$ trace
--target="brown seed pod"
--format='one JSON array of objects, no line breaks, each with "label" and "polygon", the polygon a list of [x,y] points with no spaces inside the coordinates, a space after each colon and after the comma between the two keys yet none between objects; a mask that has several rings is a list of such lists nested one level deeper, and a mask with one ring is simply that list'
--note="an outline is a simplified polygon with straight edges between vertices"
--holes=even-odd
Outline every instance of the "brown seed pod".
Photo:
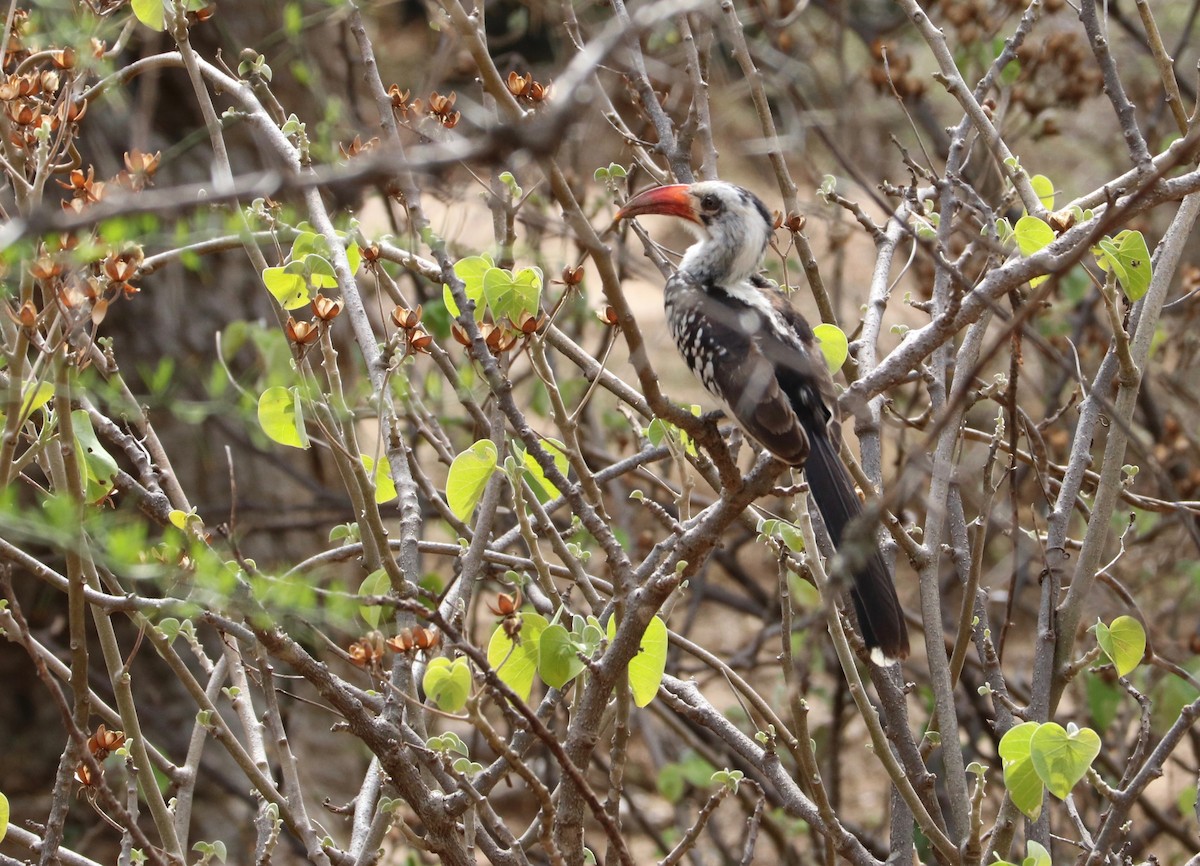
[{"label": "brown seed pod", "polygon": [[315,321],[298,321],[289,316],[285,328],[288,339],[299,345],[305,345],[314,342],[319,336],[319,330]]},{"label": "brown seed pod", "polygon": [[340,313],[344,305],[343,300],[330,298],[320,295],[316,295],[311,302],[311,308],[317,319],[325,322],[329,322],[336,318]]},{"label": "brown seed pod", "polygon": [[507,616],[519,610],[522,602],[522,594],[520,589],[516,589],[512,594],[504,593],[499,593],[495,605],[488,602],[487,605],[494,615],[499,616]]},{"label": "brown seed pod", "polygon": [[418,305],[413,311],[406,308],[398,306],[393,309],[390,317],[393,323],[399,328],[406,330],[411,330],[417,328],[420,324],[423,311],[422,305]]}]

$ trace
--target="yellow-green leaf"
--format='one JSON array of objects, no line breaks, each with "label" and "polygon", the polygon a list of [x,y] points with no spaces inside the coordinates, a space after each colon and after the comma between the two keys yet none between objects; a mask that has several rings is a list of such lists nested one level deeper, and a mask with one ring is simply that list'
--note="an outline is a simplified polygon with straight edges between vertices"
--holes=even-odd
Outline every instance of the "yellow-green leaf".
[{"label": "yellow-green leaf", "polygon": [[815,326],[813,330],[831,373],[836,373],[845,362],[848,355],[848,341],[844,332],[836,326],[828,323],[822,323]]},{"label": "yellow-green leaf", "polygon": [[54,385],[50,382],[40,382],[33,386],[29,383],[25,384],[22,396],[22,405],[20,417],[24,419],[30,417],[33,413],[47,404],[54,394]]},{"label": "yellow-green leaf", "polygon": [[392,477],[389,458],[385,454],[376,460],[366,455],[359,456],[374,486],[374,499],[377,504],[382,504],[397,498],[398,494]]},{"label": "yellow-green leaf", "polygon": [[361,263],[361,250],[357,243],[351,242],[346,247],[346,255],[350,271],[352,275],[357,273]]},{"label": "yellow-green leaf", "polygon": [[274,386],[263,392],[258,401],[258,419],[261,427],[267,436],[278,443],[291,447],[308,449],[309,443],[304,423],[303,410],[298,393],[282,386]]},{"label": "yellow-green leaf", "polygon": [[[1056,238],[1054,231],[1047,223],[1037,217],[1026,215],[1019,219],[1014,229],[1014,234],[1020,251],[1023,256],[1029,257],[1053,243]],[[1046,280],[1049,276],[1040,276],[1030,279],[1030,287],[1035,287]]]},{"label": "yellow-green leaf", "polygon": [[1027,843],[1027,856],[1023,862],[1023,866],[1052,866],[1052,860],[1049,851],[1039,843],[1030,839]]},{"label": "yellow-green leaf", "polygon": [[1033,189],[1044,207],[1051,212],[1054,208],[1055,190],[1053,182],[1044,175],[1038,174],[1030,177],[1030,182]]},{"label": "yellow-green leaf", "polygon": [[427,696],[443,711],[453,713],[458,712],[465,706],[470,693],[472,679],[469,664],[465,658],[460,657],[452,661],[445,657],[436,657],[428,663],[422,682],[422,686]]},{"label": "yellow-green leaf", "polygon": [[496,670],[500,679],[506,684],[523,700],[528,700],[531,693],[534,676],[537,670],[541,635],[548,626],[546,619],[537,613],[519,612],[521,626],[515,641],[510,638],[503,625],[497,626],[489,641],[487,656],[489,665]]},{"label": "yellow-green leaf", "polygon": [[284,267],[274,267],[263,269],[262,278],[265,286],[284,309],[290,310],[297,309],[306,305],[311,302],[311,291],[303,274],[288,270]]},{"label": "yellow-green leaf", "polygon": [[79,453],[84,482],[86,489],[85,496],[89,502],[96,502],[104,499],[113,488],[113,480],[119,468],[115,460],[101,444],[92,426],[90,418],[86,410],[80,409],[71,412],[72,424]]},{"label": "yellow-green leaf", "polygon": [[138,21],[155,31],[164,31],[165,25],[164,0],[132,0],[131,4],[132,10]]},{"label": "yellow-green leaf", "polygon": [[309,285],[319,288],[333,288],[337,287],[336,273],[331,262],[323,256],[316,254],[309,254],[304,257],[303,266],[308,278]]},{"label": "yellow-green leaf", "polygon": [[1040,725],[1029,740],[1031,760],[1038,776],[1054,796],[1064,800],[1077,783],[1084,777],[1100,750],[1101,742],[1097,733],[1089,728],[1075,728],[1065,729],[1056,723],[1050,722]]},{"label": "yellow-green leaf", "polygon": [[1026,722],[1010,729],[1000,740],[999,753],[1002,759],[1005,786],[1015,805],[1031,820],[1036,820],[1040,814],[1043,798],[1043,784],[1032,764],[1030,742],[1039,726],[1037,722]]},{"label": "yellow-green leaf", "polygon": [[[483,278],[484,273],[495,265],[490,258],[483,256],[469,256],[456,262],[453,269],[455,273],[463,283],[466,297],[475,302],[474,314],[477,321],[482,321],[485,312]],[[461,314],[449,286],[443,285],[443,300],[452,317],[456,318]]]},{"label": "yellow-green leaf", "polygon": [[[665,671],[668,637],[667,628],[664,621],[656,615],[649,622],[639,644],[639,651],[631,660],[628,667],[628,677],[635,704],[639,707],[644,707],[655,697]],[[616,632],[615,617],[611,617],[607,626],[607,634],[610,641],[614,639]]]},{"label": "yellow-green leaf", "polygon": [[1144,236],[1140,231],[1124,230],[1114,237],[1117,248],[1117,257],[1123,266],[1126,276],[1121,282],[1124,293],[1131,302],[1135,302],[1143,297],[1148,290],[1152,277],[1151,256]]},{"label": "yellow-green leaf", "polygon": [[[385,569],[378,569],[364,578],[357,593],[360,597],[385,596],[391,589],[390,579]],[[371,629],[377,629],[384,613],[391,613],[391,608],[378,605],[360,605],[358,609],[360,615]]]},{"label": "yellow-green leaf", "polygon": [[505,317],[514,322],[519,321],[523,313],[536,314],[539,306],[542,278],[540,270],[535,268],[524,268],[514,273],[504,269],[492,267],[483,273],[483,288],[485,298],[494,318],[498,322]]},{"label": "yellow-green leaf", "polygon": [[450,468],[446,485],[447,502],[454,514],[462,521],[468,520],[482,495],[488,481],[497,467],[498,459],[497,445],[488,439],[479,441],[455,457]]},{"label": "yellow-green leaf", "polygon": [[1105,626],[1102,622],[1098,622],[1096,627],[1098,643],[1105,654],[1114,664],[1120,676],[1124,676],[1134,670],[1143,659],[1146,647],[1146,635],[1141,623],[1135,618],[1128,616],[1120,616],[1115,619],[1110,626]]},{"label": "yellow-green leaf", "polygon": [[[540,501],[545,502],[558,497],[560,493],[556,486],[548,480],[541,466],[531,453],[526,450],[523,454],[522,461],[532,488]],[[565,477],[569,468],[568,458],[563,450],[563,443],[555,439],[540,439],[541,444],[552,457],[555,466]]]},{"label": "yellow-green leaf", "polygon": [[10,816],[10,808],[8,798],[2,793],[0,793],[0,842],[6,837]]},{"label": "yellow-green leaf", "polygon": [[560,689],[581,673],[585,666],[579,657],[579,650],[567,629],[558,623],[549,626],[542,632],[539,642],[538,672],[544,682],[551,687]]}]

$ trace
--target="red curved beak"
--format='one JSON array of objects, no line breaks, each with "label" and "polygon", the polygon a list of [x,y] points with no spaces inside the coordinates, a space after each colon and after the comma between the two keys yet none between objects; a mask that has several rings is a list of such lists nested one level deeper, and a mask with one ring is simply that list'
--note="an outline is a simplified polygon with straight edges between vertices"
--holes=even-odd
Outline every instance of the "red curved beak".
[{"label": "red curved beak", "polygon": [[616,221],[646,214],[677,216],[695,222],[700,222],[695,199],[691,194],[689,184],[673,184],[645,190],[630,198],[614,217]]}]

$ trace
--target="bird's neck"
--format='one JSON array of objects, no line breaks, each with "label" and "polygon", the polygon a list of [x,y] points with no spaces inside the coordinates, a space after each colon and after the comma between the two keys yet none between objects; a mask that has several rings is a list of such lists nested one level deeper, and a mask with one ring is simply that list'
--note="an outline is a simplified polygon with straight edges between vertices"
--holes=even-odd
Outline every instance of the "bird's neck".
[{"label": "bird's neck", "polygon": [[680,271],[700,285],[715,285],[734,292],[741,286],[751,287],[749,278],[759,270],[766,245],[766,239],[736,238],[724,235],[714,235],[701,240],[687,249],[680,263]]}]

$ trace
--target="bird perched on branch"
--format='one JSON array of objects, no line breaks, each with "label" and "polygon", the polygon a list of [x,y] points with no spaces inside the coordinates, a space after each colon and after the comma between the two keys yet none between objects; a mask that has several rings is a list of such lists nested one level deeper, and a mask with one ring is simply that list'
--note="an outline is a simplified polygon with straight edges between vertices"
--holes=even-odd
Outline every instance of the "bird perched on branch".
[{"label": "bird perched on branch", "polygon": [[[665,306],[668,325],[679,352],[710,393],[721,400],[741,427],[779,460],[805,470],[811,492],[835,547],[841,549],[848,525],[863,511],[849,473],[839,458],[840,432],[833,381],[809,323],[757,273],[775,226],[764,204],[748,190],[725,182],[707,181],[658,187],[636,194],[618,211],[617,220],[648,214],[670,215],[686,219],[700,239],[685,252],[678,269],[665,285]],[[854,572],[851,593],[863,638],[875,661],[895,661],[909,653],[907,629],[891,576],[873,537],[865,550],[843,550]]]}]

